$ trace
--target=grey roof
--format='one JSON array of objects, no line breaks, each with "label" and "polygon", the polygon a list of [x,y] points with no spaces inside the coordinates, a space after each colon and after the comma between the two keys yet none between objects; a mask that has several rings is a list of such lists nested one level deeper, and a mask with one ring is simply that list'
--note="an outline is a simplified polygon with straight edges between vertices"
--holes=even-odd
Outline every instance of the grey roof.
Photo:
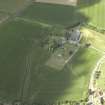
[{"label": "grey roof", "polygon": [[79,30],[75,30],[71,33],[70,40],[77,41],[80,39],[80,31]]}]

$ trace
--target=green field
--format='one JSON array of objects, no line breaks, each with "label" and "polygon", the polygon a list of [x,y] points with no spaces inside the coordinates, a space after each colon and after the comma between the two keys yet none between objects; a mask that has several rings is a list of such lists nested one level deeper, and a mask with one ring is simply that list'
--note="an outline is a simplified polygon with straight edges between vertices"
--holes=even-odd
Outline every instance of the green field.
[{"label": "green field", "polygon": [[0,84],[0,96],[4,99],[11,100],[20,99],[29,100],[29,102],[35,101],[38,102],[54,102],[58,100],[63,100],[61,99],[68,100],[72,99],[75,100],[80,100],[80,99],[85,97],[86,95],[89,79],[91,71],[100,55],[99,53],[91,49],[86,49],[84,48],[79,50],[79,51],[73,59],[72,62],[68,63],[61,72],[57,70],[49,67],[45,64],[49,58],[50,57],[50,53],[48,53],[48,50],[41,46],[42,41],[47,37],[48,37],[49,33],[47,28],[40,25],[34,23],[30,23],[18,20],[13,20],[3,25],[0,29],[0,40],[1,38],[0,45]]},{"label": "green field", "polygon": [[[16,95],[19,93],[21,87],[21,83],[23,75],[23,73],[26,68],[26,56],[27,56],[33,51],[31,50],[35,50],[35,57],[36,63],[38,58],[37,53],[40,54],[38,53],[42,52],[41,50],[43,50],[43,53],[44,53],[44,50],[42,49],[39,47],[42,45],[37,45],[40,41],[37,40],[41,40],[40,37],[40,35],[43,40],[44,34],[43,35],[43,36],[41,35],[43,31],[43,27],[40,27],[40,25],[34,25],[22,22],[23,21],[12,21],[4,25],[0,28],[0,40],[1,38],[0,45],[0,80],[0,96],[4,97],[4,98],[8,97],[8,99],[15,99],[20,95]],[[45,31],[45,36],[47,32],[48,31]],[[25,28],[26,30],[26,31],[24,30]],[[35,46],[34,44],[35,42]]]},{"label": "green field", "polygon": [[104,13],[105,9],[105,0],[80,0],[80,6],[79,7],[81,8],[79,8],[86,17],[89,18],[89,24],[93,25],[94,26],[99,28],[100,29],[104,29],[105,27],[105,21],[104,23],[105,19],[105,11]]},{"label": "green field", "polygon": [[101,67],[101,74],[98,80],[97,81],[97,87],[103,89],[101,90],[105,91],[105,75],[104,77],[105,73],[105,62],[104,62]]},{"label": "green field", "polygon": [[27,4],[27,0],[0,0],[0,11],[3,11],[7,13],[13,13],[21,9]]},{"label": "green field", "polygon": [[55,25],[66,26],[71,26],[76,23],[79,22],[85,22],[97,27],[103,29],[105,28],[105,17],[104,19],[105,15],[105,2],[104,0],[96,1],[98,0],[93,1],[89,1],[85,0],[87,1],[80,0],[80,1],[77,7],[69,6],[53,5],[49,4],[37,3],[33,3],[33,5],[31,5],[22,13],[22,17],[23,17],[34,20],[36,21],[36,20],[41,22],[44,23]]},{"label": "green field", "polygon": [[[73,25],[79,22],[85,22],[93,24],[104,29],[105,25],[103,22],[104,20],[103,11],[105,10],[100,7],[104,4],[104,0],[99,1],[101,2],[93,3],[92,1],[90,7],[88,4],[85,8],[81,3],[83,4],[86,2],[81,2],[79,7],[57,5],[53,5],[38,3],[34,3],[26,8],[18,17],[14,17],[14,19],[8,20],[8,22],[0,25],[0,100],[5,100],[10,101],[17,100],[17,99],[29,102],[29,103],[33,102],[42,103],[40,104],[46,103],[69,100],[74,101],[79,101],[87,97],[87,91],[91,73],[94,68],[96,63],[102,55],[102,54],[91,48],[80,48],[74,57],[66,64],[61,67],[60,71],[45,63],[51,58],[56,65],[57,62],[53,60],[56,58],[56,54],[58,54],[60,50],[59,49],[54,53],[49,51],[44,45],[46,40],[52,35],[56,35],[54,28],[56,28],[57,35],[62,35],[60,32],[65,28]],[[11,0],[5,1],[7,0],[0,0],[0,11],[6,11],[11,13],[15,12],[23,6],[25,0]],[[94,46],[103,50],[104,46],[104,36],[96,33],[97,32],[91,32],[99,36],[93,37],[93,35],[91,40],[91,36],[88,37]],[[102,19],[96,17],[96,7],[99,8],[99,12]],[[67,52],[65,59],[69,56]],[[0,17],[3,18],[3,14],[1,14]],[[97,40],[100,43],[96,44]],[[93,11],[95,15],[93,17]],[[54,55],[54,59],[51,57]]]},{"label": "green field", "polygon": [[72,26],[74,24],[78,23],[78,22],[86,20],[87,22],[87,18],[82,14],[78,11],[76,7],[70,6],[56,5],[48,4],[38,3],[34,3],[28,7],[22,14],[22,15],[23,18],[27,18],[32,20],[37,21],[48,24],[53,25],[57,25],[61,27],[62,25],[63,27]]}]

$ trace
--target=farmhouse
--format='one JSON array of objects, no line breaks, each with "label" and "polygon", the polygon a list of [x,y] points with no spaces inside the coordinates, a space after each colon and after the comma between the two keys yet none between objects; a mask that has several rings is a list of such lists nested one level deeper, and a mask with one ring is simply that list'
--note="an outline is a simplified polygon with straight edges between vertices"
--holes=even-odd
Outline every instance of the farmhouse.
[{"label": "farmhouse", "polygon": [[74,29],[76,30],[73,29],[68,31],[67,30],[65,37],[66,37],[66,41],[67,39],[70,43],[74,43],[75,44],[79,42],[81,38],[81,33],[79,29]]}]

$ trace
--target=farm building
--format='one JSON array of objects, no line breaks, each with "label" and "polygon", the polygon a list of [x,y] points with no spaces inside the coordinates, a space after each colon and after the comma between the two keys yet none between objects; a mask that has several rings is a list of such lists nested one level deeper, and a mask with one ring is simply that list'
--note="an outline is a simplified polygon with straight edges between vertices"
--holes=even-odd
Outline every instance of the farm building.
[{"label": "farm building", "polygon": [[67,40],[71,43],[74,43],[75,44],[79,42],[81,38],[81,33],[79,29],[74,29],[76,30],[71,30],[66,32],[66,36],[65,34],[66,40]]}]

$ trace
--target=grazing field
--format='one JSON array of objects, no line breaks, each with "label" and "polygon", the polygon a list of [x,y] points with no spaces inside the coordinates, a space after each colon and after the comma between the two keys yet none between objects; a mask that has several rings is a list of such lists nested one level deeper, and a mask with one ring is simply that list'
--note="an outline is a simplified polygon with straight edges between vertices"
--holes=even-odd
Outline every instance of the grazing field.
[{"label": "grazing field", "polygon": [[[78,7],[80,8],[82,9],[80,9],[85,16],[89,18],[89,24],[90,24],[99,28],[100,29],[104,29],[105,27],[105,21],[104,23],[105,19],[105,0],[92,0],[94,1],[90,0],[80,0],[80,4],[82,4]],[[83,6],[84,4],[84,8]]]},{"label": "grazing field", "polygon": [[81,21],[88,20],[84,15],[79,12],[78,11],[76,7],[70,6],[58,5],[54,4],[56,5],[41,3],[34,3],[28,7],[22,14],[22,17],[37,21],[48,24],[53,25],[57,25],[61,27],[61,26],[64,27],[71,26]]},{"label": "grazing field", "polygon": [[[41,29],[40,25],[32,25],[23,21],[11,21],[6,24],[2,24],[4,25],[0,27],[0,97],[5,98],[3,99],[8,99],[12,100],[17,99],[19,98],[21,93],[20,92],[22,87],[21,85],[23,84],[24,74],[25,71],[27,66],[27,61],[26,63],[27,56],[30,56],[30,54],[32,51],[32,50],[36,51],[34,52],[35,56],[34,58],[38,63],[38,58],[36,57],[40,57],[40,55],[38,56],[36,55],[41,53],[42,51],[44,56],[44,50],[40,48],[40,43],[39,43],[41,39],[42,38],[43,40],[44,35],[46,35],[47,31],[44,31],[46,33],[42,36],[41,33],[42,35],[43,30],[43,26]],[[40,38],[40,35],[42,37]]]},{"label": "grazing field", "polygon": [[41,44],[44,39],[49,35],[48,29],[42,25],[33,23],[34,24],[30,23],[20,20],[15,20],[3,25],[0,29],[0,50],[1,48],[0,55],[0,93],[1,99],[5,99],[10,100],[19,99],[28,100],[28,102],[32,102],[35,101],[39,103],[42,102],[42,103],[51,102],[55,102],[55,101],[64,99],[65,100],[71,100],[71,99],[75,100],[79,100],[82,98],[86,97],[86,91],[88,87],[88,84],[91,71],[94,66],[94,65],[99,58],[100,54],[94,50],[90,49],[86,49],[82,48],[77,52],[76,56],[73,57],[72,62],[68,62],[62,70],[63,71],[59,71],[55,69],[51,68],[45,64],[48,60],[50,56],[50,54]]},{"label": "grazing field", "polygon": [[[33,5],[31,5],[23,12],[22,16],[29,19],[36,20],[41,22],[50,24],[55,25],[53,24],[64,26],[71,26],[76,23],[81,22],[85,22],[92,25],[97,27],[103,29],[105,28],[105,17],[104,19],[105,15],[105,1],[103,0],[101,0],[97,1],[97,0],[93,2],[94,1],[84,1],[79,0],[78,2],[78,6],[75,7],[71,6],[66,6],[53,4],[53,5],[45,3],[44,4],[42,3],[33,3]],[[84,5],[86,6],[83,6]]]},{"label": "grazing field", "polygon": [[26,5],[28,1],[26,0],[0,0],[0,11],[3,11],[9,13],[7,12],[12,13],[13,13],[17,11],[18,10],[19,10],[25,6],[23,5]]},{"label": "grazing field", "polygon": [[[78,101],[85,98],[87,95],[88,86],[90,75],[91,72],[95,65],[97,60],[98,60],[101,55],[96,51],[92,49],[87,49],[81,48],[73,58],[71,63],[71,61],[67,63],[63,69],[59,71],[59,70],[49,68],[44,65],[42,65],[42,66],[37,73],[33,73],[32,76],[32,85],[30,89],[30,93],[29,97],[31,97],[28,99],[32,100],[37,101],[35,102],[40,103],[54,102],[58,101],[69,100]],[[37,66],[36,68],[38,68]],[[37,74],[38,73],[40,74]]]},{"label": "grazing field", "polygon": [[88,42],[92,44],[92,46],[99,50],[101,51],[99,52],[105,51],[105,35],[90,29],[84,28],[81,30],[83,32],[84,38],[84,42]]},{"label": "grazing field", "polygon": [[[77,23],[82,22],[88,22],[97,26],[101,28],[105,28],[105,24],[101,21],[104,21],[104,17],[101,19],[104,9],[101,8],[102,5],[104,5],[104,0],[102,0],[96,4],[89,6],[83,7],[81,4],[81,7],[68,6],[47,4],[39,3],[34,3],[26,8],[21,14],[20,16],[16,17],[12,20],[10,20],[6,23],[0,26],[0,100],[4,100],[11,101],[19,99],[30,103],[32,102],[36,102],[41,104],[46,103],[69,100],[74,101],[79,101],[87,97],[87,91],[91,73],[97,62],[102,55],[97,49],[102,50],[105,48],[104,36],[98,33],[91,30],[85,29],[82,30],[85,35],[85,41],[91,43],[95,48],[90,47],[88,48],[84,47],[80,47],[76,54],[72,58],[72,59],[65,64],[64,63],[69,56],[67,52],[69,52],[68,49],[70,46],[66,48],[62,61],[57,59],[59,52],[62,52],[61,49],[56,50],[54,53],[49,51],[44,45],[49,37],[54,34],[53,30],[54,26],[59,35],[63,35],[59,32],[62,28],[64,29]],[[26,0],[11,0],[5,1],[7,0],[0,0],[0,11],[6,11],[12,13],[16,11],[21,8],[24,4]],[[96,10],[96,7],[99,8],[99,18],[97,18],[95,10]],[[4,14],[0,14],[1,21],[4,17]],[[92,15],[94,11],[94,16]],[[75,49],[75,47],[71,48]],[[85,2],[80,2],[83,3]],[[47,66],[46,64],[47,61]],[[61,70],[56,70],[59,69]]]}]

